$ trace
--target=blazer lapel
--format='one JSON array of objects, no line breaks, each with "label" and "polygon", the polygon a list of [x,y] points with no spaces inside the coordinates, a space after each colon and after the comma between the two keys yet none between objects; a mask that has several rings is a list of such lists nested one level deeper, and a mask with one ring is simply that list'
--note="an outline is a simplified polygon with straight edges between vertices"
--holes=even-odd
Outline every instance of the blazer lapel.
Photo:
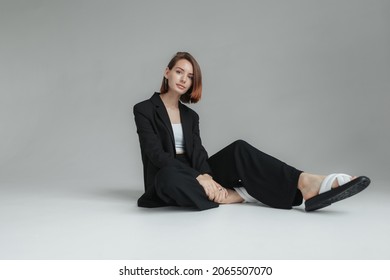
[{"label": "blazer lapel", "polygon": [[[193,141],[192,134],[193,120],[191,115],[188,111],[188,108],[179,102],[179,107],[180,115],[182,126],[186,151],[188,156],[192,157],[193,147]],[[154,105],[158,116],[162,121],[167,130],[168,130],[171,137],[172,144],[174,145],[174,138],[172,126],[166,109],[159,95],[159,93],[155,93],[150,100]]]},{"label": "blazer lapel", "polygon": [[158,116],[162,121],[164,125],[167,129],[168,130],[171,137],[172,142],[174,143],[174,138],[172,126],[166,109],[159,95],[159,93],[155,93],[151,98],[152,103],[155,105],[155,108]]}]

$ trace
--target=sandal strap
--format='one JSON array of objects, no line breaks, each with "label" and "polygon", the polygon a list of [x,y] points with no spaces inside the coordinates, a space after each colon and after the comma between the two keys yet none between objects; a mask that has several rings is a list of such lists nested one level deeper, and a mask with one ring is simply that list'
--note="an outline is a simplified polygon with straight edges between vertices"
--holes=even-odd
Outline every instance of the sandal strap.
[{"label": "sandal strap", "polygon": [[332,189],[332,185],[337,178],[338,184],[340,186],[346,183],[350,182],[352,177],[350,175],[339,173],[334,173],[325,177],[325,178],[321,184],[320,190],[320,194],[328,191]]}]

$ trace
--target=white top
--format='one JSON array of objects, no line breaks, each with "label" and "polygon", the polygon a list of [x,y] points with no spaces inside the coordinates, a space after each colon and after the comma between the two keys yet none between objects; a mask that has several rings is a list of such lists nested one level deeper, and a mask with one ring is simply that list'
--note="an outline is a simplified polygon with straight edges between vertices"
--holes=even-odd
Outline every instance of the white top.
[{"label": "white top", "polygon": [[184,137],[181,123],[177,123],[179,124],[172,124],[173,131],[174,135],[175,144],[176,152],[177,154],[181,154],[185,153],[184,141]]}]

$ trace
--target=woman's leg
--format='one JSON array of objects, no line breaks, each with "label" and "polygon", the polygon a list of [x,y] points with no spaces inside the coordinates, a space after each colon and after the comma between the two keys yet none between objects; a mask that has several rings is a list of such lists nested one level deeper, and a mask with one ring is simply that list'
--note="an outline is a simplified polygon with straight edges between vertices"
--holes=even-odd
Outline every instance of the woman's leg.
[{"label": "woman's leg", "polygon": [[208,159],[213,172],[213,178],[223,186],[231,189],[235,187],[243,186],[251,196],[263,203],[272,207],[286,209],[290,209],[294,206],[302,204],[302,194],[298,187],[298,183],[301,171],[279,160],[260,151],[242,140],[237,140]]},{"label": "woman's leg", "polygon": [[169,205],[195,208],[199,210],[204,210],[217,207],[219,206],[219,204],[209,200],[204,190],[195,178],[193,178],[192,173],[188,172],[187,168],[169,167],[164,167],[156,174],[155,185],[157,195],[166,203]]}]

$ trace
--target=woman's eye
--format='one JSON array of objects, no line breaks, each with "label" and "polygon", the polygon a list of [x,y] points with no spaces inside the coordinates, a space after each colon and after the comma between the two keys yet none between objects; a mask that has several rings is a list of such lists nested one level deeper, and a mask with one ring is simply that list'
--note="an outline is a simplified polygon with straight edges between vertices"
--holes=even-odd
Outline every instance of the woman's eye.
[{"label": "woman's eye", "polygon": [[193,76],[191,76],[187,77],[191,80],[193,80]]},{"label": "woman's eye", "polygon": [[176,71],[177,74],[181,74],[181,71],[177,70]]}]

